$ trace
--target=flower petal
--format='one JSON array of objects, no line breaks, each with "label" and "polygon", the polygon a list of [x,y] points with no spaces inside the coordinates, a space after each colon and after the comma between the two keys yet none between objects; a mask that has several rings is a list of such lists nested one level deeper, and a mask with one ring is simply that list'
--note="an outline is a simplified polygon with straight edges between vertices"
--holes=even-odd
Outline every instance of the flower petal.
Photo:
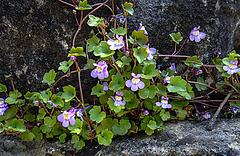
[{"label": "flower petal", "polygon": [[91,75],[91,77],[96,78],[98,75],[97,69],[93,69],[95,70],[92,70]]},{"label": "flower petal", "polygon": [[131,87],[133,85],[132,80],[127,80],[125,84],[126,84],[127,87]]}]

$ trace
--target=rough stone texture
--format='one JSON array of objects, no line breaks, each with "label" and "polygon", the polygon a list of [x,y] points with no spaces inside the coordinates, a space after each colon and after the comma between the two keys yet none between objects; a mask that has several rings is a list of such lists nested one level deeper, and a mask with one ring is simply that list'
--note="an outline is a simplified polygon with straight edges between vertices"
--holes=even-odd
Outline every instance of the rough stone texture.
[{"label": "rough stone texture", "polygon": [[104,147],[95,155],[100,156],[115,156],[120,155],[124,156],[131,155],[131,156],[138,155],[153,155],[176,156],[183,156],[187,155],[191,156],[206,155],[233,156],[240,155],[240,119],[227,120],[227,119],[220,120],[216,123],[216,127],[211,131],[206,130],[207,121],[199,123],[187,121],[184,121],[176,123],[170,123],[166,124],[166,129],[161,132],[156,133],[151,136],[142,135],[138,135],[128,138],[125,137],[114,140],[112,144],[108,147]]},{"label": "rough stone texture", "polygon": [[100,146],[95,143],[91,144],[88,142],[86,147],[85,147],[79,152],[74,151],[73,147],[69,142],[62,144],[58,141],[56,142],[47,140],[27,142],[24,142],[19,138],[11,136],[0,136],[0,155],[9,156],[50,156],[71,156],[75,154],[77,156],[116,156],[120,155],[125,156],[132,155],[130,156],[145,155],[150,156],[154,155],[175,156],[205,156],[209,155],[228,156],[236,156],[240,155],[240,118],[236,118],[232,119],[217,119],[216,126],[212,131],[207,131],[206,128],[208,121],[204,121],[199,123],[195,121],[184,121],[173,123],[165,123],[166,129],[151,136],[142,133],[134,134],[130,136],[116,137],[110,145],[111,146]]}]

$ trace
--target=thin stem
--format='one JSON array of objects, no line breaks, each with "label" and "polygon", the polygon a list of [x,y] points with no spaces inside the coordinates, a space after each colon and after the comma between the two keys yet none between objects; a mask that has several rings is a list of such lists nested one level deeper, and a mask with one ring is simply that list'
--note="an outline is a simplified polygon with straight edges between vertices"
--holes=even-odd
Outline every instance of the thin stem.
[{"label": "thin stem", "polygon": [[189,34],[184,41],[184,42],[177,53],[174,55],[177,55],[181,50],[185,43],[187,39],[190,35],[191,34]]},{"label": "thin stem", "polygon": [[177,44],[175,42],[175,48],[173,53],[172,54],[173,56],[176,52],[176,48]]},{"label": "thin stem", "polygon": [[191,81],[187,81],[190,83],[192,83],[202,85],[212,89],[221,93],[225,93],[225,92],[218,90],[208,85],[202,83]]},{"label": "thin stem", "polygon": [[75,8],[75,6],[62,0],[57,0],[65,4]]},{"label": "thin stem", "polygon": [[153,56],[162,57],[172,57],[183,58],[187,58],[192,56],[180,55],[155,55]]}]

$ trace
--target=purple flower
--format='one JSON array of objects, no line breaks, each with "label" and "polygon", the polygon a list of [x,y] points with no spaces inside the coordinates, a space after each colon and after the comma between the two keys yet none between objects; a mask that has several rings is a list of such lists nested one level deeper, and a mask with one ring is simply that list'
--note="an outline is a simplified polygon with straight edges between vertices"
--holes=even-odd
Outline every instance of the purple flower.
[{"label": "purple flower", "polygon": [[190,35],[190,39],[191,41],[195,40],[195,42],[200,42],[201,39],[205,38],[206,34],[202,32],[200,32],[197,30],[201,27],[199,26],[198,28],[196,27],[191,31]]},{"label": "purple flower", "polygon": [[231,109],[234,115],[236,115],[239,108],[240,107],[232,106]]},{"label": "purple flower", "polygon": [[117,33],[116,36],[117,40],[115,40],[111,39],[106,42],[110,45],[110,49],[113,50],[122,49],[120,48],[124,47],[124,45],[123,36],[119,36]]},{"label": "purple flower", "polygon": [[170,83],[170,81],[171,77],[175,77],[173,76],[168,76],[168,73],[167,73],[163,81],[164,85],[166,83]]},{"label": "purple flower", "polygon": [[198,69],[195,74],[198,75],[203,73],[204,72],[200,69]]},{"label": "purple flower", "polygon": [[3,113],[9,108],[5,102],[3,101],[6,101],[2,98],[0,98],[0,115],[3,116]]},{"label": "purple flower", "polygon": [[148,34],[145,28],[142,24],[143,23],[140,23],[140,27],[139,27],[138,31],[143,30],[145,35],[149,35]]},{"label": "purple flower", "polygon": [[76,61],[76,57],[72,55],[71,57],[70,55],[70,60],[74,61],[72,62]]},{"label": "purple flower", "polygon": [[175,71],[174,75],[178,74],[177,73],[175,65],[175,63],[172,63],[170,69]]},{"label": "purple flower", "polygon": [[238,73],[239,71],[238,65],[238,61],[233,62],[233,60],[231,60],[231,65],[229,66],[225,66],[222,68],[226,71],[227,71],[228,74],[231,75],[235,73]]},{"label": "purple flower", "polygon": [[[83,115],[84,109],[83,108],[81,109],[76,109],[76,113],[78,117],[80,117],[82,121],[84,121],[82,117]],[[84,108],[87,109],[91,106],[87,106],[87,107]]]},{"label": "purple flower", "polygon": [[108,84],[109,83],[105,82],[101,85],[103,86],[103,91],[108,91]]},{"label": "purple flower", "polygon": [[203,118],[208,119],[212,116],[207,112],[208,113],[202,113]]},{"label": "purple flower", "polygon": [[143,45],[143,47],[146,47],[146,52],[147,50],[148,55],[147,59],[150,60],[154,59],[153,58],[153,54],[157,53],[156,52],[156,49],[154,48],[149,48],[149,45]]},{"label": "purple flower", "polygon": [[97,67],[97,69],[96,67],[93,71],[92,69],[91,76],[94,78],[99,77],[97,78],[102,79],[103,79],[108,77],[109,75],[108,71],[107,70],[108,67],[106,62],[102,61],[98,62],[98,64],[94,63],[92,64]]},{"label": "purple flower", "polygon": [[132,73],[133,78],[131,80],[127,80],[125,84],[126,84],[127,87],[131,87],[132,92],[133,91],[137,91],[138,89],[142,89],[146,86],[145,85],[139,78],[141,77],[141,74],[134,75],[136,74],[134,73]]},{"label": "purple flower", "polygon": [[148,115],[149,114],[148,110],[142,110],[141,114],[142,112],[142,115]]},{"label": "purple flower", "polygon": [[113,98],[115,102],[114,103],[115,106],[118,107],[121,105],[122,106],[123,106],[127,103],[123,100],[122,95],[123,97],[123,92],[118,93],[120,92],[118,90],[116,93],[116,96],[114,97]]},{"label": "purple flower", "polygon": [[62,122],[62,126],[64,127],[68,127],[70,121],[70,123],[73,127],[75,124],[75,112],[76,112],[74,108],[73,108],[68,112],[69,111],[65,111],[57,117],[57,120],[60,122]]},{"label": "purple flower", "polygon": [[156,105],[159,106],[160,106],[165,109],[167,108],[171,108],[172,107],[171,104],[168,104],[168,97],[165,98],[163,95],[162,98],[161,102],[156,102]]},{"label": "purple flower", "polygon": [[49,100],[48,102],[52,108],[55,108],[59,106],[53,103],[53,102]]}]

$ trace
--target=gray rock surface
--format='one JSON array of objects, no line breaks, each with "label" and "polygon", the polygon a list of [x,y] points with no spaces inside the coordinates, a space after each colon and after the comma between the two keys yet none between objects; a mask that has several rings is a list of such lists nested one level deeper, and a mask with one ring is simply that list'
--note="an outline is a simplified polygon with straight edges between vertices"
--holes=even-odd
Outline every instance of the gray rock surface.
[{"label": "gray rock surface", "polygon": [[20,141],[22,139],[11,136],[0,136],[0,155],[7,156],[71,156],[75,154],[77,156],[120,156],[118,155],[127,156],[151,156],[156,155],[163,156],[206,156],[210,155],[225,156],[236,156],[240,155],[240,118],[236,118],[232,119],[218,119],[215,128],[211,131],[207,131],[206,128],[208,121],[199,122],[193,121],[182,121],[174,123],[165,123],[166,129],[156,133],[151,136],[141,133],[135,134],[131,134],[131,136],[116,137],[110,145],[111,146],[100,146],[95,143],[91,144],[87,141],[87,146],[80,151],[75,151],[69,142],[62,144],[58,141],[56,142],[48,140],[26,142]]},{"label": "gray rock surface", "polygon": [[167,156],[194,156],[207,155],[230,156],[236,156],[240,155],[240,118],[231,120],[223,119],[217,121],[215,129],[211,131],[207,131],[206,128],[208,121],[206,121],[199,123],[187,121],[183,121],[175,123],[169,123],[165,124],[167,128],[161,132],[156,133],[151,136],[141,135],[137,135],[129,138],[123,137],[124,138],[115,139],[111,145],[107,147],[104,147],[95,155],[100,156],[115,156],[120,155],[125,156],[144,155],[148,156],[152,155]]}]

